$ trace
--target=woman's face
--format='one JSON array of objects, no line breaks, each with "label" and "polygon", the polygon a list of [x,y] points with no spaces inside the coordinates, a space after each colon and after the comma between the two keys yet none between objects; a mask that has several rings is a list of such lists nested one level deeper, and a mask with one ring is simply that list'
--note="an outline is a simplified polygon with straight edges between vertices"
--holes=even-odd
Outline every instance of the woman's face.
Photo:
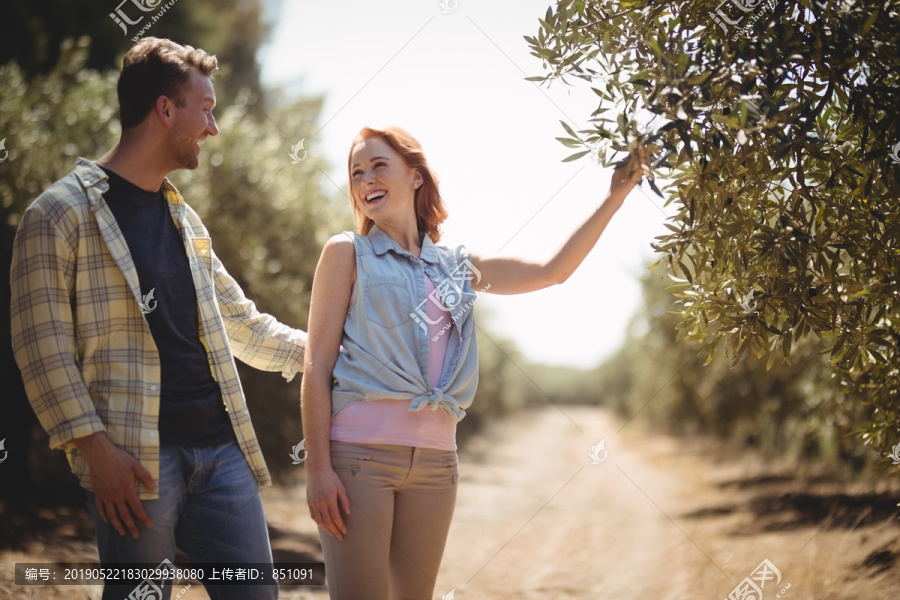
[{"label": "woman's face", "polygon": [[351,155],[350,166],[351,196],[363,214],[377,223],[383,222],[387,219],[396,220],[415,215],[414,203],[415,191],[422,183],[422,177],[417,171],[407,166],[402,157],[397,153],[382,138],[369,138],[362,141],[355,146]]}]

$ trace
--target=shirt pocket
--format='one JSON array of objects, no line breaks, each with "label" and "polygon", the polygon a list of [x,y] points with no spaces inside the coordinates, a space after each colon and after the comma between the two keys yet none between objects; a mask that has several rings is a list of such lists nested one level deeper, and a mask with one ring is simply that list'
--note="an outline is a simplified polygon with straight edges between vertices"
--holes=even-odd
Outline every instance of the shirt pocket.
[{"label": "shirt pocket", "polygon": [[382,327],[395,328],[409,321],[412,310],[412,294],[405,279],[396,277],[372,276],[367,278],[364,287],[364,303],[367,319],[373,323]]}]

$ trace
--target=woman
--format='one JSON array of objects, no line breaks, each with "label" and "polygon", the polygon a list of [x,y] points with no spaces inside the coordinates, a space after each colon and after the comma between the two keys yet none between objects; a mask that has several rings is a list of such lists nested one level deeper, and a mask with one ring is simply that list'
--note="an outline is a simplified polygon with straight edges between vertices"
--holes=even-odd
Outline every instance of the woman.
[{"label": "woman", "polygon": [[330,595],[333,600],[431,599],[455,503],[458,472],[455,437],[456,425],[474,399],[477,377],[477,350],[472,306],[477,293],[519,294],[564,282],[584,259],[641,175],[641,168],[617,169],[604,202],[545,264],[517,259],[469,255],[465,248],[436,246],[446,212],[435,177],[418,142],[402,129],[391,127],[381,130],[364,128],[352,143],[349,159],[350,192],[359,232],[332,236],[323,249],[313,283],[301,405],[307,455],[307,499],[311,517],[319,525]]}]

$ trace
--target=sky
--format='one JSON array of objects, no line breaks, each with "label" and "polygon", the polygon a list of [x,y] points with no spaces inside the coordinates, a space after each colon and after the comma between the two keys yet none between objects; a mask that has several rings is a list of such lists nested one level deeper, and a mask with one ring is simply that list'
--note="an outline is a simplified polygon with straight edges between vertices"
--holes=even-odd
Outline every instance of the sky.
[{"label": "sky", "polygon": [[[316,0],[286,0],[268,5],[274,31],[258,55],[264,85],[300,95],[324,95],[325,102],[314,139],[305,139],[305,150],[322,155],[335,168],[327,176],[346,192],[346,159],[352,139],[363,126],[399,125],[419,140],[437,177],[450,215],[443,227],[442,245],[465,244],[473,253],[547,260],[600,203],[609,187],[611,172],[588,157],[564,164],[561,160],[574,152],[553,139],[566,136],[559,120],[584,129],[598,98],[581,79],[573,87],[555,81],[549,87],[525,81],[525,77],[544,74],[540,60],[531,55],[522,35],[536,35],[548,1],[401,0],[383,3],[355,0],[333,3]],[[640,304],[639,277],[657,257],[649,244],[665,232],[663,200],[644,187],[634,190],[577,272],[561,286],[517,296],[484,295],[480,300],[479,327],[513,341],[529,361],[591,368],[610,355],[623,343],[627,323]]]}]

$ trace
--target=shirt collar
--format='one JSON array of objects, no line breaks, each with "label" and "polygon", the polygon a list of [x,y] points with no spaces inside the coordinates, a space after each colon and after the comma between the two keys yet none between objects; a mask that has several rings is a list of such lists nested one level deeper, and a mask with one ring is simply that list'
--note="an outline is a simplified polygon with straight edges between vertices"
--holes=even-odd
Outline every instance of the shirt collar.
[{"label": "shirt collar", "polygon": [[[371,242],[376,255],[382,255],[390,250],[398,254],[412,256],[412,254],[400,248],[398,244],[376,225],[373,225],[370,231],[366,236]],[[419,259],[429,264],[435,265],[439,263],[438,254],[435,245],[427,234],[419,231],[422,247]]]},{"label": "shirt collar", "polygon": [[105,172],[94,162],[82,157],[78,157],[73,171],[79,180],[85,188],[93,187],[98,184],[106,182],[108,178]]},{"label": "shirt collar", "polygon": [[[101,193],[105,193],[108,189],[107,181],[108,177],[105,171],[94,162],[82,157],[78,157],[75,166],[73,170],[76,176],[86,189],[97,185]],[[183,205],[184,201],[180,194],[167,178],[164,178],[161,188],[166,199],[171,204]],[[94,198],[90,202],[95,203]]]}]

